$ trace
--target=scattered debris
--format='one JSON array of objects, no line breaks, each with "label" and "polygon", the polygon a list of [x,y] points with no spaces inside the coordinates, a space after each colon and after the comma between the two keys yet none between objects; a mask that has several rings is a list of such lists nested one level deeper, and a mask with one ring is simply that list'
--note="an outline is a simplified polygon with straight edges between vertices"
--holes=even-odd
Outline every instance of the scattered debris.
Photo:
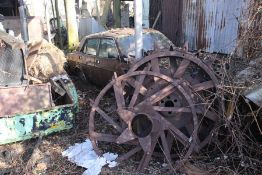
[{"label": "scattered debris", "polygon": [[69,147],[67,150],[62,153],[63,156],[68,158],[71,162],[75,163],[79,166],[83,167],[87,169],[83,174],[84,175],[98,175],[101,171],[102,167],[108,164],[109,167],[112,168],[118,165],[115,161],[118,156],[117,154],[110,153],[106,153],[101,156],[98,156],[93,149],[93,147],[91,141],[87,139],[85,142],[80,144],[78,143],[73,146]]}]

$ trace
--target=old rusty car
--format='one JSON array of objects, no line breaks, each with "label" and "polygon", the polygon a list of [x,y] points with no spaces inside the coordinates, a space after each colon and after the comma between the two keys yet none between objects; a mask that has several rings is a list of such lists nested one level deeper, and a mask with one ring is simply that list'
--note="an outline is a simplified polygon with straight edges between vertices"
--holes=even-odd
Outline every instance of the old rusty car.
[{"label": "old rusty car", "polygon": [[[119,75],[127,72],[130,66],[134,60],[135,54],[135,42],[134,29],[126,28],[122,29],[114,29],[107,31],[89,35],[82,39],[78,51],[68,54],[68,70],[75,73],[80,73],[80,75],[97,85],[102,86],[106,85],[112,78],[114,71]],[[151,29],[145,29],[143,32],[143,51],[145,55],[149,52],[158,50],[163,49],[168,49],[174,46],[172,42],[166,37],[161,33],[155,30]]]}]

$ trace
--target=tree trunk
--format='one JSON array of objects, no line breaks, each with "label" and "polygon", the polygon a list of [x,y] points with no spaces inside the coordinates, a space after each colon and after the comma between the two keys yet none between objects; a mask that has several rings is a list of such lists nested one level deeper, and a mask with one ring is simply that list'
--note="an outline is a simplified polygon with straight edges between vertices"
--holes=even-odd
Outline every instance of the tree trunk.
[{"label": "tree trunk", "polygon": [[101,24],[104,26],[106,26],[108,14],[111,7],[112,0],[109,0],[105,1],[105,2],[103,10],[103,15],[101,17]]},{"label": "tree trunk", "polygon": [[121,26],[121,4],[120,0],[114,0],[113,8],[114,20],[114,24],[115,28],[120,28]]},{"label": "tree trunk", "polygon": [[66,20],[68,36],[68,50],[71,51],[75,50],[78,46],[79,43],[77,22],[76,18],[75,1],[76,0],[64,0],[66,12]]}]

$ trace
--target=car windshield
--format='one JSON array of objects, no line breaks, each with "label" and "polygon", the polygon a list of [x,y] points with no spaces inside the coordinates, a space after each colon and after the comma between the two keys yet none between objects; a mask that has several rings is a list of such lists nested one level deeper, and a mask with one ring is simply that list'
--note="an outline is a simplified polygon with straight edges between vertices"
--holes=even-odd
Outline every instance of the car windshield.
[{"label": "car windshield", "polygon": [[[146,52],[154,50],[167,49],[174,45],[173,44],[169,39],[162,34],[157,32],[151,32],[147,33],[144,33],[143,36],[143,50]],[[117,39],[119,47],[120,50],[123,55],[127,57],[134,56],[135,54],[135,36],[133,35],[129,35],[131,36],[125,36]]]}]

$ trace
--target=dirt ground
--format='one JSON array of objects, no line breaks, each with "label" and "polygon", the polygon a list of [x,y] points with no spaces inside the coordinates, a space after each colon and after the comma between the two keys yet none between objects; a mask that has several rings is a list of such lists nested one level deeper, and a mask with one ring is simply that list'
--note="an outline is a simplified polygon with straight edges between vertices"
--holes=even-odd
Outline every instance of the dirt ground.
[{"label": "dirt ground", "polygon": [[[0,175],[14,175],[18,174],[35,175],[56,175],[61,174],[76,175],[80,175],[86,170],[68,161],[67,158],[62,157],[62,152],[76,143],[82,143],[89,137],[88,132],[88,118],[91,107],[88,99],[95,99],[101,89],[76,77],[72,77],[78,91],[79,99],[80,111],[75,117],[74,127],[72,129],[40,138],[33,139],[11,144],[0,146]],[[242,174],[252,175],[262,174],[262,161],[261,136],[251,139],[252,134],[248,134],[249,128],[256,128],[256,123],[247,116],[242,115],[229,122],[220,126],[220,133],[214,143],[203,151],[202,154],[196,154],[190,161],[189,167],[185,166],[182,174],[199,175],[217,174],[221,175]],[[106,167],[102,169],[102,175],[112,174],[113,175],[136,175],[140,174],[135,170],[140,160],[135,158],[122,162],[116,167],[111,169]],[[160,175],[170,175],[167,164],[160,159],[153,159],[150,163],[144,174]],[[106,97],[103,101],[109,105],[113,105],[114,97]],[[261,121],[261,115],[257,113],[259,121]],[[254,131],[258,136],[259,131]]]},{"label": "dirt ground", "polygon": [[[89,98],[94,99],[101,89],[87,82],[85,83],[75,77],[72,77],[77,88],[79,96],[80,112],[75,118],[75,123],[74,127],[68,131],[65,131],[40,138],[33,139],[11,144],[0,146],[0,175],[28,174],[54,175],[62,174],[75,175],[82,174],[86,169],[77,166],[67,160],[67,158],[62,157],[62,152],[75,143],[83,143],[88,137],[88,116],[90,109]],[[138,174],[135,167],[137,166],[139,162],[134,160],[130,160],[124,162],[112,169],[104,167],[101,174],[120,174],[122,175],[127,174]],[[164,163],[152,160],[145,174],[168,174],[168,169]]]}]

